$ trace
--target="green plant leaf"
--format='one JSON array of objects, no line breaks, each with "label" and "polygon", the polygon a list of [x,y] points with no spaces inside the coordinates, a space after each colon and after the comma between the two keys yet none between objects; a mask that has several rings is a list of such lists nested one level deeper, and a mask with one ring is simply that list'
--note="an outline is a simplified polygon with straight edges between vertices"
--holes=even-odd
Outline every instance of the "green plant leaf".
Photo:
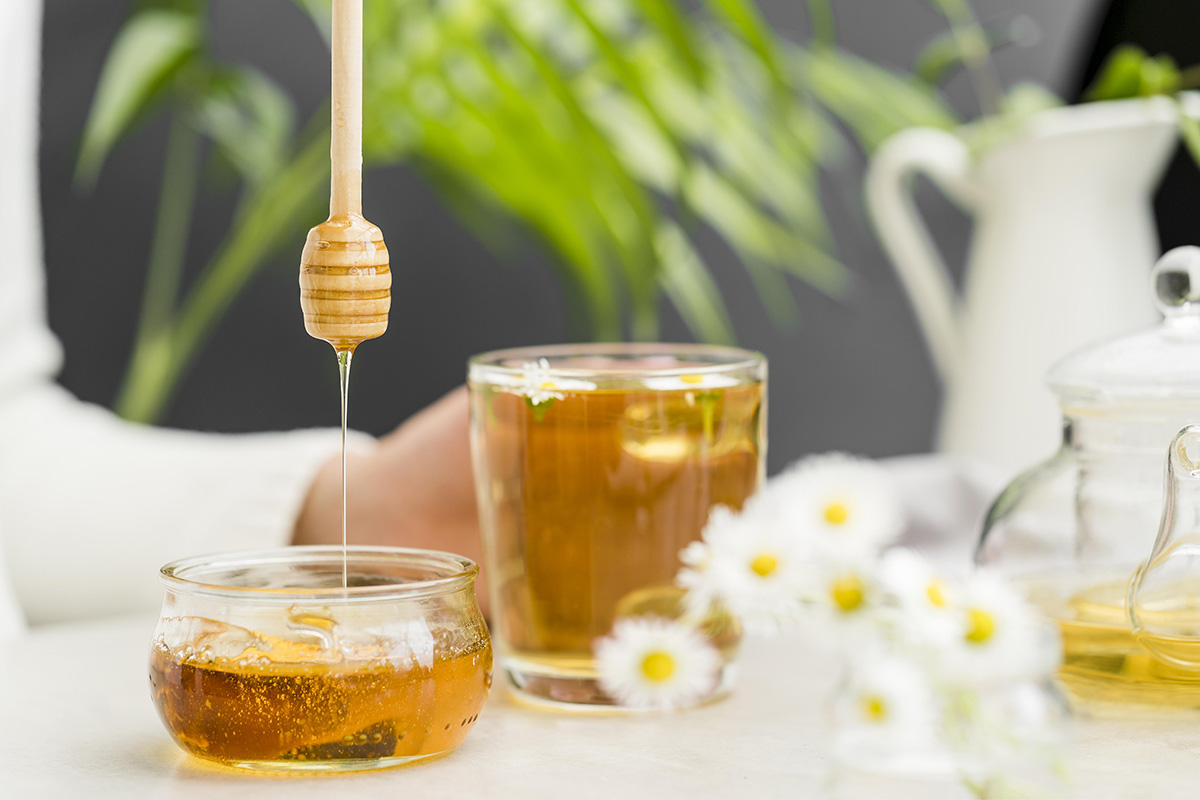
[{"label": "green plant leaf", "polygon": [[927,4],[949,19],[955,19],[970,13],[970,7],[967,0],[927,0]]},{"label": "green plant leaf", "polygon": [[1180,86],[1180,73],[1173,59],[1166,55],[1151,57],[1139,46],[1127,44],[1115,48],[1105,61],[1093,82],[1084,92],[1084,98],[1089,101],[1103,101],[1174,93]]},{"label": "green plant leaf", "polygon": [[[959,34],[952,31],[936,37],[921,50],[914,62],[913,75],[921,81],[932,86],[939,85],[948,79],[952,73],[965,65]],[[988,50],[993,51],[1017,43],[1024,35],[1022,27],[1014,22],[1000,25],[987,25],[980,27]]]},{"label": "green plant leaf", "polygon": [[751,280],[772,324],[783,330],[794,330],[800,318],[799,308],[783,274],[768,263],[750,256],[744,260],[746,270]]},{"label": "green plant leaf", "polygon": [[665,220],[659,228],[656,247],[662,267],[660,278],[664,290],[692,332],[699,340],[712,343],[733,344],[735,340],[732,326],[718,287],[701,258],[678,225]]},{"label": "green plant leaf", "polygon": [[[442,82],[446,103],[431,107],[419,100],[414,86],[404,99],[420,127],[419,139],[422,154],[438,163],[445,173],[525,221],[544,238],[558,256],[555,265],[586,305],[593,333],[602,338],[620,338],[620,280],[605,267],[604,256],[615,236],[609,227],[590,172],[598,158],[591,152],[580,154],[577,147],[587,141],[573,138],[566,142],[550,134],[546,123],[554,120],[553,110],[561,111],[545,89],[524,91],[493,61],[476,53],[496,96],[488,95],[488,106],[481,106],[451,82]],[[437,76],[429,79],[442,81],[443,73],[437,63],[429,65]],[[486,140],[472,131],[476,126],[485,132]]]},{"label": "green plant leaf", "polygon": [[1200,166],[1200,121],[1188,113],[1182,102],[1177,102],[1181,134],[1186,147],[1189,153],[1198,166]]},{"label": "green plant leaf", "polygon": [[1173,58],[1164,54],[1149,60],[1143,64],[1142,72],[1143,82],[1143,96],[1150,96],[1164,94],[1172,94],[1179,90],[1181,82],[1181,76],[1177,65]]},{"label": "green plant leaf", "polygon": [[815,46],[834,46],[836,39],[836,27],[834,15],[830,0],[807,0],[808,17],[812,31],[812,36]]},{"label": "green plant leaf", "polygon": [[201,39],[201,21],[193,14],[179,11],[148,9],[137,13],[123,26],[108,53],[85,128],[76,171],[76,183],[85,186],[93,185],[111,149],[154,104],[161,96],[161,90],[197,52]]},{"label": "green plant leaf", "polygon": [[1020,132],[1033,116],[1043,111],[1062,106],[1063,101],[1047,89],[1037,84],[1024,82],[1015,85],[1008,94],[1004,113],[982,118],[960,128],[960,133],[973,153],[982,154],[1011,139]]},{"label": "green plant leaf", "polygon": [[756,4],[747,0],[706,0],[708,4],[718,16],[723,16],[745,42],[757,55],[781,91],[787,91],[789,86],[789,75],[784,68],[781,57],[777,52],[776,40]]},{"label": "green plant leaf", "polygon": [[326,41],[330,41],[332,20],[331,13],[331,0],[294,0],[292,1],[310,16]]},{"label": "green plant leaf", "polygon": [[814,94],[824,106],[846,125],[867,153],[871,153],[891,135],[907,127],[924,126],[951,129],[958,124],[957,116],[932,88],[845,52],[826,48],[807,52],[797,48],[794,52],[796,66]]},{"label": "green plant leaf", "polygon": [[686,20],[673,0],[635,0],[643,14],[663,36],[678,57],[684,71],[697,85],[705,79],[706,67],[693,41],[693,36]]},{"label": "green plant leaf", "polygon": [[1027,82],[1020,82],[1013,86],[1007,96],[1007,107],[1010,115],[1018,118],[1030,116],[1043,111],[1063,106],[1063,100],[1047,88],[1039,84]]},{"label": "green plant leaf", "polygon": [[593,117],[612,143],[612,147],[622,163],[639,182],[667,196],[674,196],[679,191],[680,166],[678,152],[637,102],[619,93],[601,92],[588,99],[589,114]]},{"label": "green plant leaf", "polygon": [[[621,256],[627,286],[630,292],[632,322],[635,337],[650,336],[657,323],[658,286],[654,273],[653,245],[656,213],[653,203],[644,188],[631,178],[614,155],[599,129],[586,113],[568,82],[564,80],[554,64],[516,27],[503,11],[499,9],[497,18],[502,28],[533,64],[537,74],[561,105],[576,127],[580,142],[588,144],[598,166],[607,167],[615,188],[624,201],[619,207],[630,211],[633,224],[627,233],[615,231],[614,244]],[[611,226],[612,218],[605,219]]]},{"label": "green plant leaf", "polygon": [[[693,173],[684,190],[690,204],[705,221],[726,239],[748,266],[759,265],[759,271],[777,271],[776,266],[805,280],[821,291],[836,297],[844,292],[848,284],[848,274],[843,266],[820,246],[814,245],[797,232],[784,227],[757,208],[718,174],[709,168],[699,168]],[[776,299],[766,293],[761,297],[769,310]],[[760,286],[766,285],[761,275],[755,281]]]},{"label": "green plant leaf", "polygon": [[292,101],[275,82],[253,69],[239,67],[223,69],[214,72],[202,97],[196,105],[194,117],[196,126],[214,141],[222,154],[250,184],[258,184],[280,167],[294,132],[295,114]]},{"label": "green plant leaf", "polygon": [[657,106],[648,96],[641,75],[634,64],[623,55],[621,44],[613,39],[591,16],[580,0],[565,0],[569,8],[580,20],[591,35],[602,56],[603,60],[610,68],[624,90],[641,104],[646,114],[667,141],[676,149],[679,161],[686,165],[687,160],[684,145],[658,110]]},{"label": "green plant leaf", "polygon": [[1135,45],[1122,45],[1114,50],[1106,59],[1093,82],[1084,92],[1084,98],[1089,101],[1096,101],[1135,97],[1139,95],[1141,84],[1141,66],[1148,56],[1143,49]]},{"label": "green plant leaf", "polygon": [[832,250],[833,242],[820,200],[818,167],[806,149],[775,144],[781,139],[796,139],[795,126],[777,130],[767,121],[756,123],[739,110],[737,97],[725,95],[711,97],[713,135],[710,147],[719,172],[751,202],[774,213],[790,228]]}]

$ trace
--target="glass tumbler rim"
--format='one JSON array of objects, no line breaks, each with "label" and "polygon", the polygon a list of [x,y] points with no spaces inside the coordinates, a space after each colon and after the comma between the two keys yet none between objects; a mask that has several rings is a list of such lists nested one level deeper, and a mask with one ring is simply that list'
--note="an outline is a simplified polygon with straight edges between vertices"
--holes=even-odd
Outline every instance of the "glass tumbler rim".
[{"label": "glass tumbler rim", "polygon": [[487,383],[489,374],[508,378],[519,377],[528,369],[524,365],[537,359],[588,356],[704,356],[722,358],[712,363],[628,368],[563,367],[552,364],[539,366],[537,374],[555,378],[573,378],[588,377],[608,379],[633,378],[639,379],[669,377],[697,374],[747,373],[760,381],[764,376],[766,357],[758,351],[733,346],[690,343],[641,342],[627,343],[586,343],[537,345],[498,349],[476,354],[468,360],[469,381]]},{"label": "glass tumbler rim", "polygon": [[318,601],[333,606],[371,602],[424,598],[449,594],[471,586],[479,573],[478,565],[467,557],[443,551],[412,548],[352,545],[345,549],[348,564],[363,563],[408,567],[429,572],[431,577],[362,586],[277,587],[232,585],[203,579],[214,573],[228,575],[234,571],[285,565],[328,564],[341,567],[343,548],[339,545],[306,545],[230,551],[189,557],[172,561],[160,568],[160,580],[168,589],[183,593],[257,603],[289,603]]}]

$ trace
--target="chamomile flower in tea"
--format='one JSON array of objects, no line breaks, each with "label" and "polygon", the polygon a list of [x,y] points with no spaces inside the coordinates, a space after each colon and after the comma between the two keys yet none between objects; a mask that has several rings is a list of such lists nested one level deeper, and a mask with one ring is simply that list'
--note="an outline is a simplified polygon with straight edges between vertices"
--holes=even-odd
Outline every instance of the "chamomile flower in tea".
[{"label": "chamomile flower in tea", "polygon": [[616,620],[611,635],[598,640],[595,649],[602,688],[620,703],[627,707],[664,710],[683,707],[696,702],[711,692],[717,680],[720,659],[714,647],[692,627],[660,617],[635,617]]},{"label": "chamomile flower in tea", "polygon": [[646,378],[643,383],[647,388],[657,391],[672,391],[681,389],[698,392],[711,391],[738,385],[737,379],[720,373],[695,373]]},{"label": "chamomile flower in tea", "polygon": [[542,406],[553,401],[564,399],[569,392],[590,391],[596,388],[593,382],[551,374],[549,361],[544,358],[522,363],[522,373],[519,377],[520,385],[516,387],[516,393],[523,395],[532,407]]}]

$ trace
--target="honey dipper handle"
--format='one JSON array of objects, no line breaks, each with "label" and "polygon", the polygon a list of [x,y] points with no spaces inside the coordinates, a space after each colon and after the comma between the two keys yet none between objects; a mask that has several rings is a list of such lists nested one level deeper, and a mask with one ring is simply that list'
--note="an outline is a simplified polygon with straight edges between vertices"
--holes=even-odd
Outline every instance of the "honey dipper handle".
[{"label": "honey dipper handle", "polygon": [[363,34],[363,0],[332,0],[332,45],[331,162],[332,166],[330,208],[331,218],[345,217],[350,214],[361,214],[362,156]]}]

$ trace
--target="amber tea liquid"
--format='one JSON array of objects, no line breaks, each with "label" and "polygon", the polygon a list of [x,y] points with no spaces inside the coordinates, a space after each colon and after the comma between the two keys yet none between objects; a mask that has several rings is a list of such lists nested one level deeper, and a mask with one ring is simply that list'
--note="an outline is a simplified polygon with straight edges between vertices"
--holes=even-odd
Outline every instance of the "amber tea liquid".
[{"label": "amber tea liquid", "polygon": [[202,643],[175,652],[158,642],[152,649],[150,667],[151,692],[162,720],[177,742],[193,755],[238,766],[283,770],[345,768],[346,761],[401,762],[452,750],[466,737],[482,709],[491,683],[492,654],[485,634],[474,641],[436,653],[428,665],[416,659],[396,660],[383,653],[367,650],[343,659],[323,662],[312,646],[274,639],[270,658],[255,650],[230,659],[208,655]]},{"label": "amber tea liquid", "polygon": [[[680,567],[679,551],[699,536],[713,505],[739,508],[757,489],[763,476],[763,385],[754,380],[706,389],[700,375],[671,379],[668,388],[600,385],[595,390],[560,392],[556,399],[533,398],[499,387],[472,385],[476,468],[493,604],[493,632],[501,644],[507,675],[517,689],[544,699],[586,704],[606,702],[596,685],[591,645],[611,629],[615,616],[645,614],[678,616],[681,593],[671,586]],[[736,643],[735,626],[717,621],[709,632],[729,658]]]}]

